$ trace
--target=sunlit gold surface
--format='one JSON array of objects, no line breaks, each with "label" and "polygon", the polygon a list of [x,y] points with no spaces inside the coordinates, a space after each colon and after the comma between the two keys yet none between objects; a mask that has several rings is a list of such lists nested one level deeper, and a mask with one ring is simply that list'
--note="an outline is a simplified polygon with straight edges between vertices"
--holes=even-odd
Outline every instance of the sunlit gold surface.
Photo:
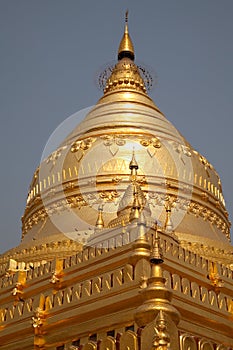
[{"label": "sunlit gold surface", "polygon": [[[91,192],[93,196],[99,196],[106,201],[115,203],[115,212],[103,213],[103,218],[106,226],[111,222],[117,223],[117,204],[123,196],[129,184],[129,164],[133,148],[135,148],[139,169],[139,177],[142,189],[146,195],[154,216],[160,211],[160,217],[156,218],[165,224],[167,210],[158,208],[166,197],[172,204],[171,220],[175,225],[179,214],[179,210],[188,212],[176,228],[176,232],[184,242],[186,234],[189,242],[197,242],[198,238],[191,236],[200,236],[199,241],[203,244],[207,240],[219,241],[223,244],[228,244],[230,226],[225,206],[220,179],[214,168],[207,160],[191,147],[170,122],[166,119],[144,90],[143,79],[139,85],[130,83],[129,74],[138,81],[139,74],[135,65],[129,58],[123,58],[116,66],[109,79],[109,85],[104,95],[86,117],[82,123],[78,125],[63,143],[59,149],[40,165],[40,179],[36,171],[29,193],[27,205],[23,219],[23,244],[29,244],[35,235],[37,240],[52,231],[57,232],[56,227],[52,229],[47,215],[62,215],[67,223],[66,232],[73,232],[75,225],[75,216],[72,222],[66,218],[67,210],[71,208],[76,217],[88,218],[90,224],[95,225],[98,210],[89,207],[84,194]],[[119,70],[118,65],[125,65],[125,61],[131,62],[127,69]],[[46,203],[46,213],[41,202],[41,193]],[[190,200],[186,194],[192,192]],[[86,185],[87,181],[95,188]],[[191,168],[186,166],[191,163]]]},{"label": "sunlit gold surface", "polygon": [[[119,48],[120,58],[107,82],[104,95],[86,117],[63,142],[61,146],[40,164],[33,177],[22,222],[23,226],[21,244],[0,256],[0,342],[2,350],[60,349],[62,345],[65,349],[104,350],[169,350],[228,350],[233,347],[233,250],[229,240],[230,226],[222,192],[221,182],[213,166],[188,143],[165,117],[147,94],[144,82],[133,60],[134,52],[133,45],[128,33],[128,19],[127,14],[124,35]],[[93,229],[85,241],[85,236],[90,225]]]}]

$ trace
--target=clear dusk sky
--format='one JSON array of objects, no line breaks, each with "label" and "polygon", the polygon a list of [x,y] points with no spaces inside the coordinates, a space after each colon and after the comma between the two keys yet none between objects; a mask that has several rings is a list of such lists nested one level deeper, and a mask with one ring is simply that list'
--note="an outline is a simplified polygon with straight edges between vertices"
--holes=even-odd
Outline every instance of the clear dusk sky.
[{"label": "clear dusk sky", "polygon": [[155,88],[151,91],[150,95],[161,110],[194,147],[212,163],[221,177],[227,207],[231,221],[233,217],[233,51],[233,0],[227,0],[114,0],[0,0],[0,116],[1,120],[0,137],[1,167],[0,187],[1,191],[0,230],[1,239],[0,252],[4,252],[20,242],[21,234],[21,218],[23,214],[29,185],[35,169],[39,163],[45,144],[54,130],[61,122],[74,113],[97,102],[102,93],[96,86],[95,79],[102,67],[116,59],[116,54],[123,31],[125,10],[129,8],[129,30],[134,43],[137,60],[152,68],[157,76]]}]

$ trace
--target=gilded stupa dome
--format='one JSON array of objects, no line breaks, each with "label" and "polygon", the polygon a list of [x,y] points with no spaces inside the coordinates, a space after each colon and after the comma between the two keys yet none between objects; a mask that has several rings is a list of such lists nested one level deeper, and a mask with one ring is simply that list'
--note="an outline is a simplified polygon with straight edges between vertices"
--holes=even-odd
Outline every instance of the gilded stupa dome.
[{"label": "gilded stupa dome", "polygon": [[[220,249],[231,249],[230,240],[230,226],[223,196],[220,178],[214,168],[205,157],[198,153],[166,118],[148,95],[144,78],[134,60],[134,48],[128,32],[128,25],[126,18],[125,30],[118,52],[118,60],[105,84],[104,94],[80,124],[73,130],[56,151],[41,163],[34,175],[29,190],[26,207],[22,220],[22,243],[17,249],[26,250],[36,246],[61,244],[62,241],[67,241],[66,246],[76,249],[88,241],[89,232],[94,236],[99,210],[101,206],[101,226],[105,230],[126,224],[130,217],[130,208],[134,191],[138,193],[140,205],[145,211],[145,216],[148,221],[157,221],[161,229],[166,230],[166,218],[169,210],[173,233],[185,246],[190,244],[198,250],[202,245],[211,246],[217,244]],[[133,154],[138,165],[136,177],[133,185],[130,165]],[[71,242],[75,242],[75,247],[71,246]]]}]

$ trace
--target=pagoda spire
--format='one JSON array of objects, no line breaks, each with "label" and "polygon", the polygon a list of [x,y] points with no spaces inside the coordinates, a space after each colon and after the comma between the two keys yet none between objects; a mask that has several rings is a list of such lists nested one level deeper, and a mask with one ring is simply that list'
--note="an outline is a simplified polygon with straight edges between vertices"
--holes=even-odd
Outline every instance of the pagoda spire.
[{"label": "pagoda spire", "polygon": [[132,157],[130,162],[129,164],[129,168],[131,171],[131,180],[134,184],[136,182],[137,178],[137,171],[139,167],[135,157],[135,152],[133,148],[133,150]]},{"label": "pagoda spire", "polygon": [[157,229],[157,222],[154,229],[155,233],[155,237],[153,234],[152,241],[152,249],[150,257],[151,269],[151,275],[147,282],[147,287],[142,289],[141,292],[142,297],[144,300],[143,304],[139,306],[136,310],[135,315],[135,320],[137,324],[141,327],[152,322],[161,310],[176,324],[178,324],[180,317],[178,310],[171,304],[172,296],[173,292],[166,287],[166,279],[163,275],[163,270],[161,266],[164,262],[162,249],[160,245],[160,240],[158,236]]},{"label": "pagoda spire", "polygon": [[98,210],[98,215],[96,223],[96,227],[97,229],[101,229],[104,228],[103,213],[103,205],[99,205]]},{"label": "pagoda spire", "polygon": [[139,201],[139,197],[137,181],[137,171],[139,167],[135,157],[135,153],[133,148],[132,158],[129,164],[129,168],[131,171],[131,181],[133,185],[133,202],[130,215],[130,221],[134,220],[139,218],[141,207],[141,205]]},{"label": "pagoda spire", "polygon": [[[100,100],[101,103],[105,100],[105,96],[110,92],[128,91],[132,92],[137,91],[142,93],[147,94],[146,85],[152,84],[152,80],[149,73],[144,69],[142,69],[134,63],[134,47],[128,31],[128,11],[126,11],[125,20],[125,26],[124,33],[119,46],[118,53],[118,61],[114,67],[107,69],[101,74],[99,78],[100,86],[103,86],[104,96]],[[111,100],[113,97],[111,95]]]},{"label": "pagoda spire", "polygon": [[118,53],[118,60],[120,60],[125,57],[127,57],[131,59],[132,60],[134,60],[135,55],[134,54],[134,47],[128,31],[128,11],[127,9],[125,16],[125,28],[123,36],[119,46]]},{"label": "pagoda spire", "polygon": [[133,202],[130,214],[130,221],[132,221],[136,219],[139,219],[140,213],[141,208],[142,210],[141,204],[139,202],[138,194],[138,190],[136,184],[134,184],[133,197]]}]

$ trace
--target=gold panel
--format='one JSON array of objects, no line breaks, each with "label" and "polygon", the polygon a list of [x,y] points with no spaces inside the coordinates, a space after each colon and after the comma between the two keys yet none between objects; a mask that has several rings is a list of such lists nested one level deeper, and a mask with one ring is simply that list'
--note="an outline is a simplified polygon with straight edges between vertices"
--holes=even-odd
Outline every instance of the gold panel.
[{"label": "gold panel", "polygon": [[100,342],[99,350],[116,350],[116,342],[115,338],[114,338],[110,336],[106,337]]},{"label": "gold panel", "polygon": [[184,334],[180,336],[180,349],[183,350],[197,350],[197,344],[195,338],[193,336],[186,334]]},{"label": "gold panel", "polygon": [[128,330],[130,331],[124,332],[120,339],[120,349],[123,350],[138,350],[138,346],[137,335],[136,336],[135,332]]}]

